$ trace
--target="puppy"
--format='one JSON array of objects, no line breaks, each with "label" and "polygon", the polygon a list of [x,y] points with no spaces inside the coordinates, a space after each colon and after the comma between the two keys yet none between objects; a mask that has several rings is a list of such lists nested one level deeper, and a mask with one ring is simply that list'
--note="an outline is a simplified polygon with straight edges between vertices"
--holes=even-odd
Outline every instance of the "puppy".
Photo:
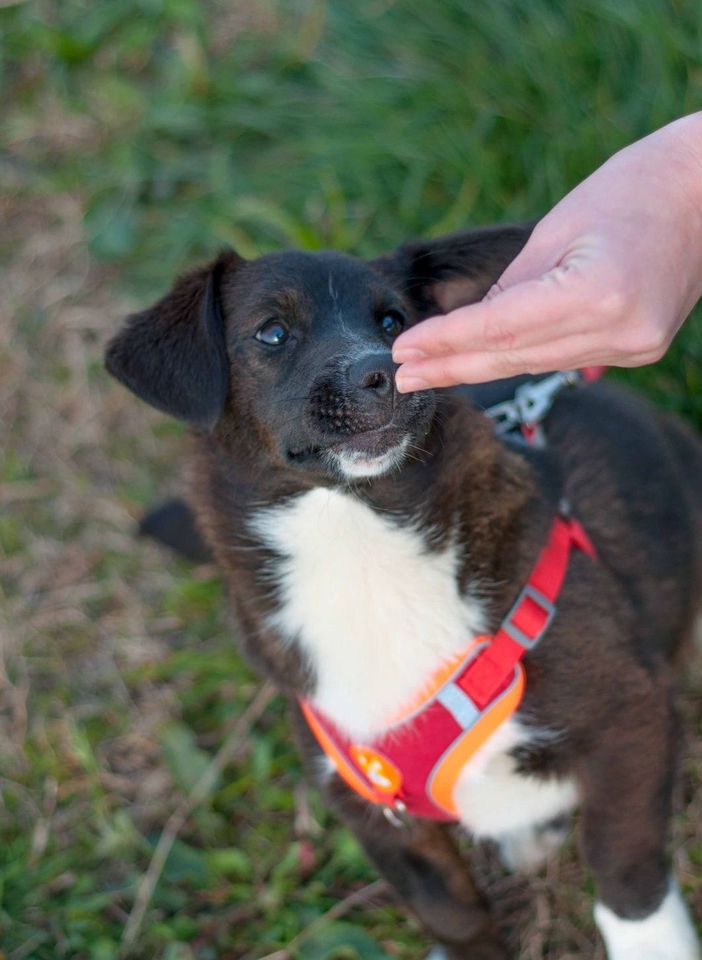
[{"label": "puppy", "polygon": [[579,807],[583,854],[597,882],[595,918],[611,960],[693,960],[700,956],[694,929],[673,878],[667,846],[677,742],[673,693],[702,597],[702,443],[682,424],[608,383],[572,390],[560,397],[548,419],[543,449],[499,438],[481,410],[460,391],[397,393],[390,345],[401,330],[434,313],[480,299],[526,241],[529,227],[495,227],[403,247],[371,262],[335,253],[283,252],[247,262],[232,252],[185,276],[154,307],[131,316],[107,349],[107,368],[141,399],[192,425],[196,447],[192,496],[201,532],[228,585],[239,634],[249,659],[287,695],[301,748],[331,805],[450,960],[503,960],[507,956],[489,911],[452,839],[451,821],[477,837],[494,838],[511,868],[538,866],[562,816]]}]

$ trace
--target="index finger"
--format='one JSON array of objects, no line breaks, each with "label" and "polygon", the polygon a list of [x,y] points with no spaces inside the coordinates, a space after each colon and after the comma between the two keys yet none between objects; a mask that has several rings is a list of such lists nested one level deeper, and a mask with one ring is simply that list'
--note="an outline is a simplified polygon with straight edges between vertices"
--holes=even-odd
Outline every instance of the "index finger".
[{"label": "index finger", "polygon": [[482,302],[458,308],[443,316],[435,316],[421,322],[399,336],[393,346],[393,359],[399,363],[419,359],[474,351],[519,350],[542,343],[556,335],[560,338],[577,332],[580,310],[576,309],[578,300],[582,303],[582,296],[576,288],[577,284],[563,282],[564,271],[555,270],[537,279],[521,282]]}]

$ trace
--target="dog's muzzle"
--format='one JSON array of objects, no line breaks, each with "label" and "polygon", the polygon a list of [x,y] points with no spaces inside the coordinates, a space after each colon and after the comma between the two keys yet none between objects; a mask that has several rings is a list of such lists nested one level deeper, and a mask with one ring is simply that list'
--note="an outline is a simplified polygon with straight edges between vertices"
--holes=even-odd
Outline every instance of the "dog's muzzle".
[{"label": "dog's muzzle", "polygon": [[391,421],[396,402],[396,393],[394,379],[395,366],[389,352],[374,352],[355,359],[343,368],[317,382],[310,393],[309,413],[314,425],[326,432],[342,436],[350,436],[383,427]]}]

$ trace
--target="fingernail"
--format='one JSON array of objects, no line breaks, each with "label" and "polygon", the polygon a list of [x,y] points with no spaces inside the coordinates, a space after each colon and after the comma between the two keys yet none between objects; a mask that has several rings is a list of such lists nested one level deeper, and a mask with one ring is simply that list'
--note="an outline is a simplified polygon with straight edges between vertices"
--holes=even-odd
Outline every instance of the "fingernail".
[{"label": "fingernail", "polygon": [[397,388],[400,393],[411,392],[421,390],[428,389],[429,385],[427,381],[417,376],[405,375],[398,373],[396,377],[396,382]]},{"label": "fingernail", "polygon": [[393,360],[397,363],[401,363],[427,359],[427,354],[422,350],[417,348],[400,346],[393,349]]}]

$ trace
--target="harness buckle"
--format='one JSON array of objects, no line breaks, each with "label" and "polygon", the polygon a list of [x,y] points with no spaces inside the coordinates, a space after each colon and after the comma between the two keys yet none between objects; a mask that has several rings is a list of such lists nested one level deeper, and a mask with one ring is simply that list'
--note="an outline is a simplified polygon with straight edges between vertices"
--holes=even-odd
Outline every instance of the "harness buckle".
[{"label": "harness buckle", "polygon": [[[505,632],[512,639],[529,651],[534,646],[549,627],[555,616],[556,606],[539,590],[531,584],[527,584],[522,589],[515,603],[500,626],[500,630]],[[530,603],[536,606],[543,617],[543,621],[532,636],[527,633],[516,624],[515,620],[525,603]]]}]

